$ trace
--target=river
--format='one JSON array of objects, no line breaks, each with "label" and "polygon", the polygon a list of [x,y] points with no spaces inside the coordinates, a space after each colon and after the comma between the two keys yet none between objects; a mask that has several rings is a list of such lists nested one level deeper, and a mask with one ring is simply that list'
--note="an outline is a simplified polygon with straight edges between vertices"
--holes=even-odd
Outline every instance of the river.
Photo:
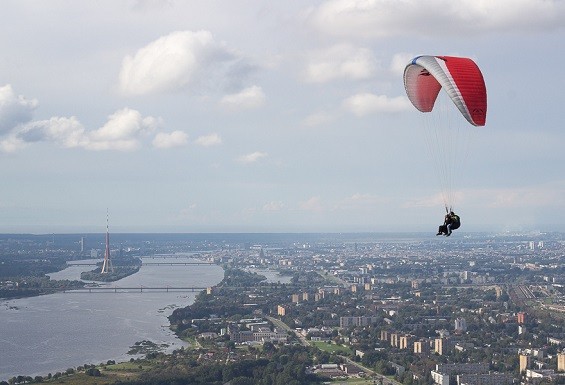
[{"label": "river", "polygon": [[[197,293],[187,292],[144,292],[113,293],[60,293],[35,297],[0,301],[0,381],[19,375],[31,376],[52,374],[85,364],[98,364],[107,360],[124,361],[136,356],[128,355],[129,348],[139,341],[148,340],[164,346],[164,351],[171,351],[186,345],[170,331],[167,317],[176,308],[192,304]],[[128,287],[151,286],[155,287],[178,286],[209,287],[219,283],[223,278],[223,269],[218,265],[186,266],[162,266],[143,266],[136,274],[106,285]],[[72,266],[60,272],[49,275],[54,279],[80,279],[80,272],[92,269],[92,266]],[[195,261],[187,259],[170,259],[170,262]]]}]

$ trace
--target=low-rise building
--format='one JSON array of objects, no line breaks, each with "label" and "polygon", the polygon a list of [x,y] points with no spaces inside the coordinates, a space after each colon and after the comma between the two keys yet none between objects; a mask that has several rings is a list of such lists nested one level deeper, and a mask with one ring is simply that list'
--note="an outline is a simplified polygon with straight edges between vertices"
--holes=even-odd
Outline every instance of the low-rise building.
[{"label": "low-rise building", "polygon": [[510,375],[503,373],[485,373],[481,374],[465,374],[457,375],[457,381],[458,385],[508,385],[513,383],[514,377]]}]

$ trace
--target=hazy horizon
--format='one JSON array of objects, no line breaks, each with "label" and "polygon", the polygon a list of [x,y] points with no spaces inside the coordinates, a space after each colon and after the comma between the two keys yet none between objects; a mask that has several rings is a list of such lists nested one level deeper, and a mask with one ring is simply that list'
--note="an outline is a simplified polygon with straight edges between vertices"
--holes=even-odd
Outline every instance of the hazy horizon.
[{"label": "hazy horizon", "polygon": [[308,2],[103,0],[95,2],[10,0],[3,2],[0,71],[0,233],[104,232],[107,209],[112,232],[328,232],[435,231],[443,219],[444,209],[435,164],[424,142],[422,115],[408,101],[403,84],[403,67],[418,54],[471,57],[481,69],[487,87],[488,109],[485,127],[466,126],[472,138],[457,141],[469,150],[463,167],[456,170],[452,188],[463,231],[565,230],[560,218],[565,217],[565,161],[561,90],[565,79],[556,75],[565,54],[565,3],[557,0],[503,0],[494,2],[408,1],[317,0]]}]

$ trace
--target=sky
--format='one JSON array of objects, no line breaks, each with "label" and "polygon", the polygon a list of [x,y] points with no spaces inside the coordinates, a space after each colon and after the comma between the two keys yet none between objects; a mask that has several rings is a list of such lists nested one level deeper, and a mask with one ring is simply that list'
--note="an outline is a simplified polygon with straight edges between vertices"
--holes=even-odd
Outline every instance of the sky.
[{"label": "sky", "polygon": [[465,137],[453,145],[464,147],[464,163],[453,172],[454,209],[461,217],[461,231],[565,231],[565,134],[562,104],[565,79],[560,73],[565,55],[565,0],[426,0],[228,1],[122,0],[76,1],[5,0],[0,21],[0,233],[61,233],[104,232],[108,212],[111,232],[347,232],[436,231],[444,216],[442,194],[424,116],[408,102],[403,83],[403,69],[416,55],[443,55],[469,57],[478,64],[487,86],[488,109],[485,127],[464,126]]}]

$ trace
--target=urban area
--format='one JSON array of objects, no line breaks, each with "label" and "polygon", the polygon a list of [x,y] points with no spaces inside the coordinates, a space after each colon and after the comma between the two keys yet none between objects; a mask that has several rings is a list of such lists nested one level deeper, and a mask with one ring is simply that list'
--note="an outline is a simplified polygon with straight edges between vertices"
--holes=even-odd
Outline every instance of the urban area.
[{"label": "urban area", "polygon": [[[196,260],[221,265],[225,271],[222,282],[199,292],[193,305],[173,310],[169,317],[171,329],[190,346],[167,354],[154,351],[131,359],[131,363],[114,363],[70,368],[65,372],[32,378],[24,376],[8,379],[7,383],[52,382],[75,383],[79,375],[86,383],[239,384],[429,384],[452,385],[565,384],[565,237],[557,233],[512,233],[496,234],[468,233],[445,238],[421,234],[285,234],[117,235],[111,248],[102,239],[91,249],[84,247],[84,237],[69,235],[56,241],[48,236],[31,239],[4,236],[1,240],[0,294],[3,298],[43,294],[59,290],[85,290],[84,282],[51,283],[43,274],[64,268],[65,264],[78,259],[95,257],[103,259],[105,253],[119,266],[120,259],[161,254],[174,255],[190,252]],[[266,280],[266,274],[280,278]]]}]

